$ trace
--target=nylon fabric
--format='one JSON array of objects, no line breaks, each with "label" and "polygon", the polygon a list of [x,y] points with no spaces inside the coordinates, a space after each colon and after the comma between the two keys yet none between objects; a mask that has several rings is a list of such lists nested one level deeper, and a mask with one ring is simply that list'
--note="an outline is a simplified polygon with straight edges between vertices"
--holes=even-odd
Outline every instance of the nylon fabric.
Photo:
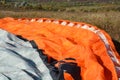
[{"label": "nylon fabric", "polygon": [[25,41],[18,38],[14,35],[10,33],[9,33],[6,31],[0,29],[0,80],[53,80],[50,74],[49,70],[43,62],[41,58],[39,56],[39,52],[38,54],[37,49],[33,48],[31,43],[29,41]]},{"label": "nylon fabric", "polygon": [[[115,65],[113,61],[111,56],[108,53],[108,51],[104,42],[104,37],[102,41],[101,37],[97,34],[95,34],[99,31],[105,36],[110,46],[111,51],[114,56],[114,60],[116,56],[116,58],[118,61],[119,63],[120,58],[114,46],[110,37],[107,33],[102,30],[99,29],[95,26],[93,26],[89,24],[78,22],[72,22],[65,20],[58,20],[43,18],[37,19],[23,19],[5,18],[0,20],[0,28],[4,29],[16,35],[20,35],[25,38],[29,40],[34,40],[37,44],[39,48],[45,50],[45,54],[49,56],[58,61],[63,60],[66,58],[75,58],[78,65],[79,66],[81,67],[81,72],[80,76],[82,77],[82,80],[118,80],[118,77],[117,72],[115,68],[118,65]],[[68,80],[69,80],[69,78],[65,79]]]}]

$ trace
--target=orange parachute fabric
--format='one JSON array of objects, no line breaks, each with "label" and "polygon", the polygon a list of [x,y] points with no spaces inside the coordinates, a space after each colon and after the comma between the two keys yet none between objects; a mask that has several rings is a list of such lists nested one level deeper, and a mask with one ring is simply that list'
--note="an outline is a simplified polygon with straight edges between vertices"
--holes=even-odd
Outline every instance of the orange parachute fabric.
[{"label": "orange parachute fabric", "polygon": [[[120,67],[120,62],[119,64],[120,58],[120,57],[115,49],[115,48],[110,37],[105,31],[101,30],[98,28],[89,24],[77,22],[72,22],[65,20],[57,20],[44,18],[28,19],[24,18],[19,19],[9,18],[2,18],[4,19],[0,19],[0,28],[8,31],[16,35],[20,35],[23,37],[28,39],[29,40],[34,40],[37,44],[39,48],[44,50],[46,55],[47,55],[59,61],[62,60],[64,60],[66,58],[74,58],[76,59],[76,63],[81,67],[81,72],[82,80],[118,80],[118,79],[120,76],[120,71],[119,73]],[[71,76],[67,74],[64,74],[66,80],[72,80]]]}]

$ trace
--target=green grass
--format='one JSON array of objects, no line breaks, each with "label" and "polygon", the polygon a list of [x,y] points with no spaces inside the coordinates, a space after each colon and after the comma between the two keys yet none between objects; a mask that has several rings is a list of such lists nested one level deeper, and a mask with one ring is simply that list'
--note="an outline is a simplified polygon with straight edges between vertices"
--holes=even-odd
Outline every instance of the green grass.
[{"label": "green grass", "polygon": [[7,1],[4,3],[0,3],[0,9],[9,10],[9,9],[13,10],[17,10],[17,11],[25,9],[23,10],[37,10],[52,11],[78,11],[87,12],[91,12],[106,11],[112,11],[110,10],[115,11],[120,11],[120,7],[119,4],[120,6],[120,1],[114,1],[110,0],[106,2],[98,2],[94,1],[92,2],[88,1],[80,2],[81,1],[75,2],[77,1],[71,2],[72,1],[68,2],[63,1],[65,2],[57,2],[53,1],[45,2],[38,2],[34,1],[32,2],[23,0],[21,1],[7,2]]}]

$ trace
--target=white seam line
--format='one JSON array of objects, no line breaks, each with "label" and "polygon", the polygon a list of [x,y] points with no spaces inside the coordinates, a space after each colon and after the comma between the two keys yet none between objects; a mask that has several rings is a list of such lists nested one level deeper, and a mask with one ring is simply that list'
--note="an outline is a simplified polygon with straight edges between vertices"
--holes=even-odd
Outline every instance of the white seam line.
[{"label": "white seam line", "polygon": [[64,26],[68,24],[66,23],[68,22],[65,21],[61,22],[61,25],[65,25]]},{"label": "white seam line", "polygon": [[36,20],[35,19],[31,19],[30,22],[35,22]]},{"label": "white seam line", "polygon": [[71,22],[66,26],[73,27],[75,24]]},{"label": "white seam line", "polygon": [[38,19],[36,22],[42,23],[43,21],[43,19]]}]

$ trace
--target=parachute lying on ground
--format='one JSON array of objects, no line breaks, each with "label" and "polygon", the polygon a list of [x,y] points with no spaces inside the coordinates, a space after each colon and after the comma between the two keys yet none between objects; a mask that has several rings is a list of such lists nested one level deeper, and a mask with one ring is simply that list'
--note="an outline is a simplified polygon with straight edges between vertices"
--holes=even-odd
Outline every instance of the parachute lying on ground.
[{"label": "parachute lying on ground", "polygon": [[[13,18],[2,18],[4,19],[0,19],[0,28],[13,34],[17,36],[22,36],[22,38],[26,39],[29,41],[33,40],[36,44],[39,47],[35,49],[39,52],[38,48],[39,49],[42,50],[43,54],[39,56],[41,56],[41,58],[46,66],[49,70],[46,74],[48,74],[50,79],[51,80],[118,80],[120,77],[120,57],[117,51],[116,50],[111,38],[105,31],[98,28],[89,24],[78,22],[73,22],[65,20],[58,20],[46,18],[36,18],[32,19],[24,18],[17,19]],[[8,73],[3,75],[9,77]],[[46,56],[45,60],[44,58],[43,60],[42,56]],[[32,73],[36,76],[38,76],[38,74],[37,74]],[[14,42],[19,42],[19,39]],[[25,55],[26,53],[27,52],[23,50]],[[11,39],[8,35],[7,37],[11,40]],[[36,54],[34,52],[31,56]],[[41,75],[46,73],[43,72]],[[35,76],[33,79],[35,80]]]}]

